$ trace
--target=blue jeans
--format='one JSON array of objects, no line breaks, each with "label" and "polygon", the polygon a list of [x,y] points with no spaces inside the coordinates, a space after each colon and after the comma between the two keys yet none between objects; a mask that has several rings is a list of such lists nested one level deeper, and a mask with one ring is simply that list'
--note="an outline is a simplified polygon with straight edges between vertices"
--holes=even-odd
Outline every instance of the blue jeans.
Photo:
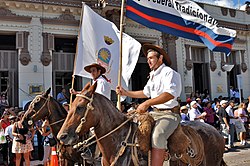
[{"label": "blue jeans", "polygon": [[228,146],[233,146],[234,140],[234,139],[235,125],[233,124],[229,124],[229,129],[230,127],[229,131],[228,142]]}]

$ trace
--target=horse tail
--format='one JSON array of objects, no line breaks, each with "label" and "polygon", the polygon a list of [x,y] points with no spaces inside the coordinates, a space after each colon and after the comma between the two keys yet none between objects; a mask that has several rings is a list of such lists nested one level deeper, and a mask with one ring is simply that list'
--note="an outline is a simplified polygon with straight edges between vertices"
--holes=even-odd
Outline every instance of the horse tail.
[{"label": "horse tail", "polygon": [[221,166],[227,166],[227,165],[224,160],[223,157],[220,165]]}]

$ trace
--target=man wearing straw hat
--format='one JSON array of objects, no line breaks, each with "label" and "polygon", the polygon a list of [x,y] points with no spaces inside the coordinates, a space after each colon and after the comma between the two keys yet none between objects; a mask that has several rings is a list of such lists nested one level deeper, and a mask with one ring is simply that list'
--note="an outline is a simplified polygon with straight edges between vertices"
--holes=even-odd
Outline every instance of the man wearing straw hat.
[{"label": "man wearing straw hat", "polygon": [[169,67],[171,65],[171,61],[168,55],[163,48],[155,45],[149,44],[144,44],[142,48],[144,53],[147,58],[147,62],[151,70],[149,79],[146,85],[143,90],[139,91],[127,91],[118,85],[116,92],[121,95],[130,97],[135,98],[150,98],[138,106],[136,111],[140,113],[146,112],[149,107],[153,107],[153,111],[149,113],[151,113],[155,120],[156,124],[153,130],[152,137],[152,166],[163,166],[164,158],[166,154],[167,144],[167,140],[171,134],[175,131],[180,122],[179,107],[177,100],[181,93],[181,78],[179,74],[175,71]]},{"label": "man wearing straw hat", "polygon": [[[110,99],[111,91],[110,82],[104,74],[106,71],[106,69],[102,66],[100,64],[94,63],[90,65],[84,67],[85,71],[86,71],[91,74],[91,75],[93,79],[93,85],[96,81],[97,82],[97,86],[95,92],[103,95],[109,99]],[[81,93],[74,90],[74,89],[70,89],[70,93],[74,94],[78,94]]]}]

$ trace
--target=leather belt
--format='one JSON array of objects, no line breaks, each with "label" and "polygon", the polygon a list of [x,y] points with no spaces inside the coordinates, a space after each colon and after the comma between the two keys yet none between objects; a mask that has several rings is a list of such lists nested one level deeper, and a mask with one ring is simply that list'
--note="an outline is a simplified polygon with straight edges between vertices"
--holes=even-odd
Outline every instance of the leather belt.
[{"label": "leather belt", "polygon": [[179,112],[180,108],[179,106],[176,106],[172,108],[167,108],[163,109],[153,108],[153,111],[158,112],[163,111],[167,112],[166,111],[172,112],[178,114],[180,114],[180,110]]}]

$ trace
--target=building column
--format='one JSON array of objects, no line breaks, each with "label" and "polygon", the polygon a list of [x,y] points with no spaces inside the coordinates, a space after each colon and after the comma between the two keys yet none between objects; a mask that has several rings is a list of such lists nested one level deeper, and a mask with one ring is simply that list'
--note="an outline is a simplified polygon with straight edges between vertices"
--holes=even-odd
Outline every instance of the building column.
[{"label": "building column", "polygon": [[162,32],[162,34],[163,48],[165,49],[169,56],[172,62],[171,68],[172,68],[177,71],[178,71],[177,66],[177,61],[176,46],[176,41],[178,38],[178,37],[168,34]]}]

